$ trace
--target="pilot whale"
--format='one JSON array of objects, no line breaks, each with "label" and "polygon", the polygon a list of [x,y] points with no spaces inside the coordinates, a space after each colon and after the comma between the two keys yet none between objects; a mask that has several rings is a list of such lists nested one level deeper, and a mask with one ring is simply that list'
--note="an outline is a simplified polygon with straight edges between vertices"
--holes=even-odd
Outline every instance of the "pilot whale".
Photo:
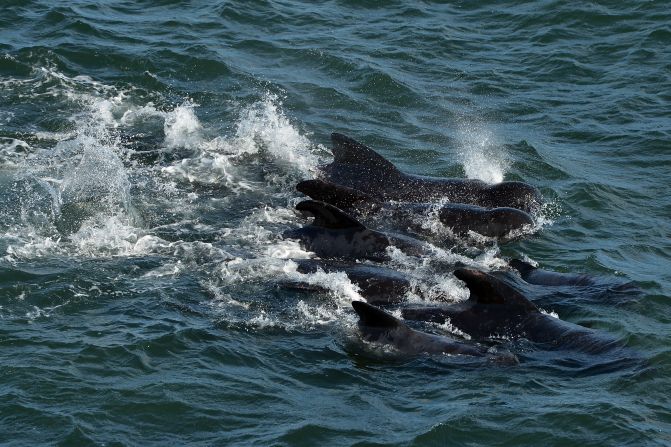
[{"label": "pilot whale", "polygon": [[549,271],[540,269],[524,261],[517,259],[513,259],[509,261],[509,265],[519,272],[523,280],[530,284],[553,286],[591,286],[597,284],[596,278],[588,275],[580,274],[562,273]]},{"label": "pilot whale", "polygon": [[[519,209],[507,207],[499,207],[490,209],[474,205],[455,203],[436,204],[424,203],[386,202],[370,194],[351,188],[339,185],[319,179],[300,181],[295,188],[300,192],[307,195],[313,199],[325,202],[358,216],[364,216],[369,214],[382,212],[390,215],[407,225],[425,218],[431,214],[435,215],[444,226],[451,229],[454,234],[463,235],[471,231],[489,237],[502,239],[511,236],[533,226],[534,220],[528,213]],[[420,233],[423,229],[421,225],[416,225],[412,228]]]},{"label": "pilot whale", "polygon": [[300,240],[304,247],[323,258],[364,259],[379,261],[388,260],[387,247],[395,246],[408,255],[419,256],[430,252],[428,244],[406,236],[386,233],[369,229],[357,220],[336,207],[325,203],[312,200],[307,200],[297,203],[296,209],[314,217],[313,222],[309,225],[296,229],[284,231],[283,237]]},{"label": "pilot whale", "polygon": [[405,319],[443,323],[448,320],[453,325],[476,339],[504,337],[509,338],[523,338],[551,349],[570,349],[591,354],[595,354],[620,348],[621,344],[616,340],[590,329],[560,320],[544,313],[533,303],[513,287],[491,275],[474,269],[457,269],[453,274],[465,283],[470,292],[470,298],[464,302],[444,307],[408,308],[402,310],[402,314]]},{"label": "pilot whale", "polygon": [[402,353],[407,354],[444,354],[459,355],[488,358],[495,361],[505,363],[517,363],[516,357],[509,353],[503,352],[495,354],[489,352],[485,347],[460,341],[450,337],[431,334],[413,329],[398,319],[376,307],[361,301],[353,301],[352,306],[359,317],[358,327],[362,336],[366,341],[388,345],[392,346]]},{"label": "pilot whale", "polygon": [[584,301],[613,305],[624,305],[639,300],[644,294],[643,290],[633,281],[623,281],[619,278],[593,276],[584,274],[568,273],[563,273],[540,269],[524,261],[517,259],[509,260],[509,265],[516,270],[524,281],[530,284],[554,288],[563,287],[564,297],[568,287],[574,288],[573,296],[568,301],[573,302]]},{"label": "pilot whale", "polygon": [[490,185],[480,180],[430,177],[403,173],[390,162],[370,148],[342,134],[335,133],[331,135],[334,162],[319,167],[322,178],[330,182],[365,192],[379,199],[414,202],[433,202],[441,200],[458,203],[471,204],[487,208],[508,207],[530,212],[539,208],[542,201],[540,192],[535,188],[525,183],[516,181],[508,181]]}]

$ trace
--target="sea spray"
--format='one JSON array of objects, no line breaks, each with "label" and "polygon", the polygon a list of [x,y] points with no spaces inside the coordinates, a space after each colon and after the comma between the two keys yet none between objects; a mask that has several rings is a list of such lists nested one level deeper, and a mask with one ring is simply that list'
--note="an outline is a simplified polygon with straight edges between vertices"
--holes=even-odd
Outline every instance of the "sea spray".
[{"label": "sea spray", "polygon": [[498,183],[504,181],[504,176],[509,167],[510,163],[507,155],[492,129],[479,120],[463,117],[458,120],[457,135],[459,146],[459,153],[464,169],[467,178],[482,180],[489,183]]}]

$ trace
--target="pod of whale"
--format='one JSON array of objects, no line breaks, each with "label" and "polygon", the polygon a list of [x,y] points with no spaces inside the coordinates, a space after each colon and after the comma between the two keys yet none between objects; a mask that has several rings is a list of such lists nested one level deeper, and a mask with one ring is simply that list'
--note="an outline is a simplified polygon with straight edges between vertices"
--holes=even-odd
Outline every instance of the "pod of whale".
[{"label": "pod of whale", "polygon": [[[364,225],[361,220],[377,222],[407,232],[422,233],[423,224],[430,215],[458,236],[473,232],[504,242],[523,233],[535,223],[532,214],[540,209],[542,199],[538,189],[523,182],[503,182],[491,185],[478,180],[426,177],[404,173],[369,147],[341,134],[333,133],[331,137],[334,161],[319,168],[319,178],[300,181],[295,189],[311,198],[297,203],[296,210],[313,218],[309,224],[285,231],[283,237],[298,240],[305,249],[314,253],[318,258],[294,260],[299,273],[344,272],[366,302],[353,300],[352,306],[359,317],[358,328],[363,340],[390,346],[404,354],[450,354],[514,364],[518,358],[508,352],[484,347],[522,339],[532,342],[537,348],[556,351],[569,350],[592,356],[601,353],[623,352],[623,343],[603,333],[549,316],[507,280],[473,268],[456,268],[452,274],[464,283],[470,294],[469,300],[457,303],[435,303],[423,306],[409,305],[408,297],[417,295],[409,275],[375,264],[390,260],[390,247],[395,247],[408,256],[425,257],[435,253],[435,247],[408,235],[380,231]],[[508,263],[527,283],[536,285],[582,287],[598,283],[594,277],[545,271],[514,258]],[[468,341],[418,330],[372,304],[387,306],[400,306],[403,319],[421,324],[446,323],[472,339]],[[303,290],[320,290],[319,286],[295,276],[279,283],[285,287]]]}]

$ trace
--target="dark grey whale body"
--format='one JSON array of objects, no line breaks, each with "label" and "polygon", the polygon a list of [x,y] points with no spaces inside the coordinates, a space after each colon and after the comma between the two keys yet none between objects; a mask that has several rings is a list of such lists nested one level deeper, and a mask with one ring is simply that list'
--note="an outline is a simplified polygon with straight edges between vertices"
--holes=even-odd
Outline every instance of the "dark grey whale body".
[{"label": "dark grey whale body", "polygon": [[[312,259],[294,259],[298,266],[297,271],[301,273],[314,273],[321,270],[327,273],[338,272],[344,272],[352,283],[356,284],[359,288],[359,294],[371,304],[384,305],[399,303],[411,289],[410,279],[405,275],[397,271],[376,265],[347,262],[334,260]],[[284,281],[280,285],[291,288],[306,290],[324,290],[317,285],[294,281]]]},{"label": "dark grey whale body", "polygon": [[504,337],[513,339],[524,338],[535,343],[541,344],[548,348],[569,349],[591,354],[595,354],[620,348],[620,343],[616,340],[598,333],[590,329],[560,320],[541,312],[538,307],[514,288],[494,276],[473,269],[457,269],[454,274],[457,278],[465,282],[471,293],[470,298],[465,302],[444,307],[412,308],[403,309],[402,314],[405,319],[443,323],[449,319],[451,324],[477,339],[496,337]]},{"label": "dark grey whale body", "polygon": [[342,134],[335,133],[331,135],[334,162],[320,167],[322,178],[328,181],[364,192],[381,200],[391,200],[413,202],[433,202],[441,200],[458,203],[471,204],[487,208],[506,207],[515,208],[529,212],[538,208],[542,201],[540,193],[537,189],[523,182],[509,181],[491,185],[479,180],[469,179],[440,178],[407,174],[400,171],[390,162],[368,147]]},{"label": "dark grey whale body", "polygon": [[381,261],[388,259],[387,248],[391,246],[395,246],[407,254],[417,256],[428,253],[428,246],[424,243],[412,238],[400,235],[394,235],[369,229],[355,219],[334,206],[325,203],[312,200],[307,200],[297,204],[296,209],[315,217],[311,224],[297,229],[285,231],[284,238],[299,239],[304,247],[323,258],[362,259]]},{"label": "dark grey whale body", "polygon": [[359,317],[358,327],[363,337],[366,341],[394,346],[398,351],[407,354],[447,354],[489,358],[493,360],[508,363],[517,363],[516,358],[510,353],[491,354],[484,347],[459,341],[453,338],[431,334],[412,329],[400,320],[372,305],[359,301],[353,301],[352,305]]},{"label": "dark grey whale body", "polygon": [[524,261],[517,259],[512,259],[508,264],[519,272],[523,280],[530,284],[553,286],[564,286],[568,285],[575,286],[588,286],[595,285],[598,281],[593,277],[588,275],[564,273],[555,272],[539,269]]},{"label": "dark grey whale body", "polygon": [[518,259],[511,259],[508,264],[515,269],[526,283],[561,290],[560,294],[565,298],[568,291],[570,299],[562,299],[566,305],[569,301],[574,304],[578,301],[612,305],[624,305],[634,302],[643,297],[644,292],[634,281],[622,281],[618,278],[593,276],[584,274],[564,273],[550,271],[541,269]]},{"label": "dark grey whale body", "polygon": [[319,179],[302,181],[297,184],[297,190],[307,195],[313,199],[325,202],[358,216],[364,216],[372,213],[385,212],[402,221],[406,225],[427,217],[431,213],[435,213],[440,222],[458,235],[462,235],[472,231],[487,237],[502,238],[523,230],[532,226],[534,222],[533,218],[527,213],[519,209],[507,207],[499,207],[490,209],[475,205],[456,203],[449,203],[438,205],[427,203],[412,203],[386,202],[362,191],[328,182]]}]

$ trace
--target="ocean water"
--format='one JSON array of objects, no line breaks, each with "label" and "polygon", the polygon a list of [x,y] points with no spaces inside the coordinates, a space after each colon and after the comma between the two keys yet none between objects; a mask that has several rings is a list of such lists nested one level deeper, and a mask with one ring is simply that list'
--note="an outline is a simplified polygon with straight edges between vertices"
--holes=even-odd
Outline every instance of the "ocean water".
[{"label": "ocean water", "polygon": [[[339,445],[671,445],[671,198],[671,12],[666,1],[416,2],[345,0],[314,3],[293,1],[89,1],[3,0],[0,5],[0,445]],[[350,302],[360,294],[342,273],[299,274],[292,259],[312,256],[281,233],[307,222],[292,209],[300,199],[294,183],[314,176],[316,166],[330,161],[329,134],[336,130],[372,146],[408,173],[528,182],[540,188],[547,202],[532,233],[503,245],[472,237],[455,246],[443,245],[436,229],[436,255],[418,259],[394,252],[388,265],[413,275],[415,290],[462,300],[468,293],[448,272],[457,260],[482,269],[503,269],[507,257],[522,257],[552,271],[586,273],[604,278],[604,284],[589,288],[551,288],[519,284],[548,314],[613,335],[635,354],[636,360],[539,349],[526,343],[511,343],[520,365],[466,364],[453,356],[406,356],[361,342]],[[327,288],[325,293],[303,293],[279,288],[282,279],[300,279]],[[449,334],[450,327],[423,328]]]}]

